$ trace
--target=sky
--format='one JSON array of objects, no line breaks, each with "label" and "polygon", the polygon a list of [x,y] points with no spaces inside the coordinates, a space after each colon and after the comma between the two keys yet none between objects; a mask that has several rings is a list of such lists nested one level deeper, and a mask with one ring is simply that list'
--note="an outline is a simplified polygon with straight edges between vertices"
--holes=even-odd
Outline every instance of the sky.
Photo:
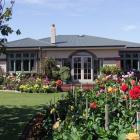
[{"label": "sky", "polygon": [[[72,34],[81,35],[90,35],[109,38],[114,39],[130,41],[135,42],[140,42],[140,0],[16,0],[13,10],[13,16],[9,24],[14,29],[20,29],[22,35],[16,36],[18,35],[13,34],[8,37],[8,41],[20,39],[28,37],[36,39],[44,38],[50,36],[50,28],[51,24],[56,24],[57,35],[74,35]],[[7,4],[11,0],[6,0]]]}]

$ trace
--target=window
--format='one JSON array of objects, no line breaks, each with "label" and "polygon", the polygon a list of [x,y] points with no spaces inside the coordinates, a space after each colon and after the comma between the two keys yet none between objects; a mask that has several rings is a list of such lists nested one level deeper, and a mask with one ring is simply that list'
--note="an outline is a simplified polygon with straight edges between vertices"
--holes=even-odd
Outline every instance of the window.
[{"label": "window", "polygon": [[30,59],[30,70],[33,71],[35,70],[35,62],[33,58],[31,61]]},{"label": "window", "polygon": [[125,71],[129,71],[135,69],[136,70],[140,70],[139,64],[140,62],[140,53],[138,52],[124,52],[126,51],[122,52],[124,51],[120,52],[121,62],[121,68]]},{"label": "window", "polygon": [[16,63],[16,71],[21,71],[21,60],[16,60],[15,65]]},{"label": "window", "polygon": [[63,59],[62,60],[62,66],[65,66],[70,68],[71,67],[71,63],[70,59],[65,58]]},{"label": "window", "polygon": [[10,63],[10,71],[14,71],[14,60],[11,60]]},{"label": "window", "polygon": [[23,71],[29,71],[29,60],[23,60]]},{"label": "window", "polygon": [[65,66],[70,68],[71,66],[71,64],[70,59],[66,58],[56,58],[55,60],[57,65],[60,67]]},{"label": "window", "polygon": [[34,71],[35,73],[36,69],[36,53],[12,53],[8,55],[9,65],[9,71],[16,73],[15,72],[17,71],[28,72],[32,72]]},{"label": "window", "polygon": [[100,60],[98,59],[94,59],[94,76],[98,77],[96,76],[98,75],[100,70],[99,71],[100,67]]}]

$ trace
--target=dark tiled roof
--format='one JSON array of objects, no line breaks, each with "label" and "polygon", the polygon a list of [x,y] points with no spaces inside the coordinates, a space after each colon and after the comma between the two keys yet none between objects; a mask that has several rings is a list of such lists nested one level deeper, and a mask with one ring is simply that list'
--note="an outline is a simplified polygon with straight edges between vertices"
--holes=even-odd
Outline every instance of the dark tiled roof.
[{"label": "dark tiled roof", "polygon": [[[55,45],[59,47],[63,47],[76,46],[74,47],[82,46],[80,47],[85,46],[103,46],[101,47],[106,46],[119,46],[134,47],[140,47],[140,43],[129,42],[127,41],[123,41],[111,39],[98,37],[94,36],[82,35],[83,36],[75,35],[57,35],[56,38],[56,43]],[[40,39],[41,41],[50,43],[50,37],[48,38]]]},{"label": "dark tiled roof", "polygon": [[127,47],[140,47],[140,43],[129,42],[127,41],[123,41],[111,39],[98,37],[94,36],[82,35],[83,36],[77,35],[57,35],[56,38],[56,44],[51,44],[50,39],[50,37],[37,40],[35,39],[27,38],[14,41],[9,42],[5,45],[8,47],[41,47],[74,47],[110,47],[114,46],[118,47],[122,46]]},{"label": "dark tiled roof", "polygon": [[14,41],[13,41],[6,43],[6,47],[38,47],[51,46],[51,44],[49,44],[46,42],[44,42],[37,40],[29,38],[25,38],[23,39],[18,40]]}]

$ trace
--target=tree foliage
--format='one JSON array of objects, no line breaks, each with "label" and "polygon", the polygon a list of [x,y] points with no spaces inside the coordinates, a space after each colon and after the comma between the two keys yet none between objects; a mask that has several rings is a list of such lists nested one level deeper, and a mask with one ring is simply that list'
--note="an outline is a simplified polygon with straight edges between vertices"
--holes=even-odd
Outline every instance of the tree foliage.
[{"label": "tree foliage", "polygon": [[[5,48],[4,47],[4,43],[8,42],[7,41],[6,36],[8,36],[8,35],[13,33],[14,31],[9,25],[8,23],[9,21],[12,17],[12,12],[15,1],[16,0],[11,0],[10,3],[9,7],[6,7],[5,4],[5,0],[0,0],[0,31],[1,35],[0,40],[0,45],[1,47],[0,52],[4,52]],[[19,30],[15,31],[18,36],[20,34],[20,30],[18,29]]]}]

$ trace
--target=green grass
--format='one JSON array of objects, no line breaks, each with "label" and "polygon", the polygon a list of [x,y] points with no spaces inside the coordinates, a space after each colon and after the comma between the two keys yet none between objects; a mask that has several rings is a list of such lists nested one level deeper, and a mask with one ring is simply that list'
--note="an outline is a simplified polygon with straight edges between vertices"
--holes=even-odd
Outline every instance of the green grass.
[{"label": "green grass", "polygon": [[67,93],[61,93],[43,94],[37,94],[17,93],[0,92],[0,140],[11,140],[11,139],[15,140],[19,139],[24,128],[27,123],[33,116],[36,112],[45,110],[45,108],[50,101],[53,103],[55,102],[63,96],[67,95],[65,94]]}]

